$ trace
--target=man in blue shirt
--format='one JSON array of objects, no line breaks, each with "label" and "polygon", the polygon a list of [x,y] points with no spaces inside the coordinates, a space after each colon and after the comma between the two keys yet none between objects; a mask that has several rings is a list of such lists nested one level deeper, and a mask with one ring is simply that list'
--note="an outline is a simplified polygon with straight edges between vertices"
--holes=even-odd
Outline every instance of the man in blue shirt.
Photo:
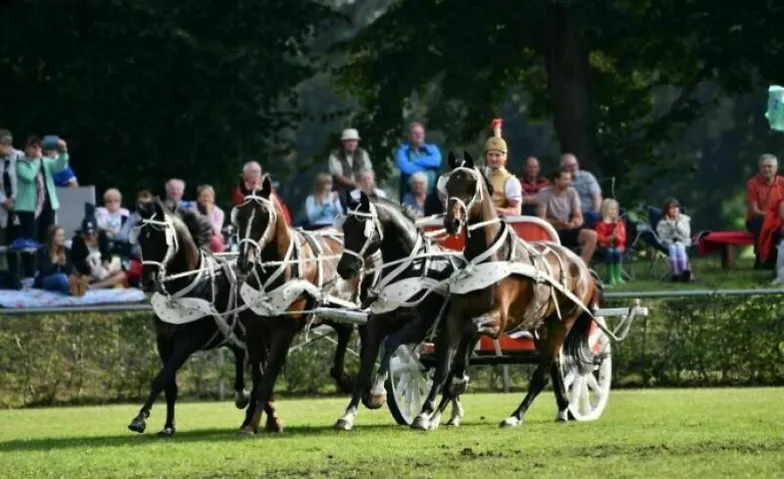
[{"label": "man in blue shirt", "polygon": [[409,127],[409,142],[401,145],[395,152],[395,162],[400,172],[400,202],[406,193],[410,191],[410,178],[414,173],[423,172],[427,175],[428,193],[434,191],[436,184],[436,173],[441,165],[441,153],[437,145],[424,143],[425,131],[422,123],[414,122]]},{"label": "man in blue shirt", "polygon": [[568,153],[561,155],[561,167],[566,170],[572,173],[573,177],[572,187],[579,193],[581,207],[586,228],[593,228],[594,224],[599,220],[602,200],[602,192],[598,182],[594,175],[587,171],[580,169],[578,161],[574,154]]}]

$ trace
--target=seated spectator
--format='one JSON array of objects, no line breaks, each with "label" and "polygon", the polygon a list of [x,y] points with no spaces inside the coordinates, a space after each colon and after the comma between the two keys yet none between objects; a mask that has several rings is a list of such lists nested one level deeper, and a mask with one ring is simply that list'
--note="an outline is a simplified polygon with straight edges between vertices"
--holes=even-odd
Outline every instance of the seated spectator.
[{"label": "seated spectator", "polygon": [[171,178],[165,183],[166,197],[163,204],[173,212],[179,208],[188,209],[195,207],[192,201],[183,200],[184,193],[186,185],[184,181],[178,178]]},{"label": "seated spectator", "polygon": [[[79,186],[77,178],[72,168],[69,166],[63,170],[52,175],[55,186],[60,187],[77,187]],[[57,150],[51,148],[43,150],[43,156],[55,160],[58,155]]]},{"label": "seated spectator", "polygon": [[577,158],[572,154],[567,153],[561,156],[561,167],[565,168],[571,172],[573,176],[573,187],[577,192],[580,198],[582,212],[585,222],[586,227],[592,227],[599,220],[599,213],[602,201],[602,192],[597,180],[594,175],[587,171],[580,169]]},{"label": "seated spectator", "polygon": [[527,158],[521,179],[521,185],[523,192],[523,202],[522,213],[526,215],[532,216],[536,214],[536,201],[538,193],[545,187],[549,185],[548,179],[540,175],[540,163],[536,157],[531,156]]},{"label": "seated spectator", "polygon": [[372,164],[366,150],[358,147],[360,138],[357,129],[350,128],[342,131],[341,138],[341,148],[332,152],[329,158],[329,170],[338,196],[342,202],[346,193],[356,188],[359,177],[359,173],[364,170],[373,170]]},{"label": "seated spectator", "polygon": [[130,213],[127,219],[123,224],[117,237],[117,240],[124,243],[129,243],[130,231],[140,223],[141,217],[138,212],[139,204],[150,204],[153,200],[153,196],[151,192],[147,190],[142,190],[137,194],[135,206],[136,205],[134,212]]},{"label": "seated spectator", "polygon": [[747,205],[746,224],[747,231],[753,233],[755,237],[754,251],[755,255],[755,269],[762,266],[761,261],[762,254],[760,246],[760,235],[766,212],[770,211],[784,196],[784,178],[777,174],[778,168],[777,158],[770,154],[763,154],[759,159],[759,173],[747,181],[746,188],[746,201]]},{"label": "seated spectator", "polygon": [[96,219],[98,228],[104,231],[110,240],[115,240],[119,234],[123,224],[127,221],[130,213],[126,208],[121,207],[122,200],[122,196],[119,190],[115,188],[109,188],[104,192],[103,199],[104,206],[96,208]]},{"label": "seated spectator", "polygon": [[626,236],[625,226],[623,220],[619,218],[619,206],[616,200],[607,198],[602,201],[601,214],[602,219],[597,223],[595,227],[597,235],[597,244],[603,251],[607,267],[607,284],[612,285],[620,284],[624,283],[620,264],[625,250]]},{"label": "seated spectator", "polygon": [[429,216],[442,214],[446,211],[440,195],[436,188],[427,195],[424,208],[424,215]]},{"label": "seated spectator", "polygon": [[400,172],[400,202],[406,193],[410,191],[410,176],[417,172],[424,172],[428,179],[428,192],[432,191],[436,184],[436,173],[440,167],[442,160],[440,150],[435,144],[425,144],[425,131],[422,123],[414,122],[409,125],[409,141],[399,146],[395,153],[395,162]]},{"label": "seated spectator", "polygon": [[70,295],[80,296],[84,294],[86,287],[86,283],[76,275],[76,271],[71,260],[71,252],[66,246],[66,239],[65,230],[57,225],[53,225],[44,244],[38,249],[38,271],[33,284],[34,288]]},{"label": "seated spectator", "polygon": [[351,192],[352,197],[357,200],[360,198],[360,190],[369,196],[377,196],[381,198],[386,198],[386,193],[382,190],[376,187],[375,180],[375,176],[372,170],[367,170],[360,173],[358,188]]},{"label": "seated spectator", "polygon": [[205,216],[209,219],[213,229],[213,235],[210,244],[210,250],[214,253],[219,253],[225,251],[225,246],[222,234],[222,230],[225,218],[225,215],[222,209],[215,205],[215,193],[213,187],[209,185],[200,185],[197,190],[197,202],[196,211]]},{"label": "seated spectator", "polygon": [[403,206],[408,206],[417,217],[421,217],[425,216],[425,211],[427,198],[428,180],[427,175],[422,172],[412,174],[410,179],[411,183],[411,191],[404,195],[402,203]]},{"label": "seated spectator", "polygon": [[103,231],[98,229],[93,205],[87,203],[85,217],[82,221],[80,229],[73,238],[71,250],[74,267],[85,280],[89,289],[99,289],[124,286],[127,278],[120,261],[112,261],[109,239]]},{"label": "seated spectator", "polygon": [[337,192],[332,191],[332,175],[321,172],[317,177],[314,187],[314,192],[306,198],[305,205],[308,222],[306,229],[313,230],[331,226],[335,223],[335,221],[344,211]]},{"label": "seated spectator", "polygon": [[668,248],[673,281],[682,281],[687,282],[692,278],[686,249],[691,243],[691,237],[690,218],[686,215],[680,213],[679,204],[675,198],[669,198],[664,201],[661,219],[656,227],[656,232],[661,244]]},{"label": "seated spectator", "polygon": [[[262,180],[262,169],[259,163],[254,161],[248,161],[243,167],[242,179],[246,190],[254,191],[254,189],[261,188]],[[291,217],[288,208],[277,194],[275,185],[273,183],[273,190],[272,195],[277,201],[283,211],[284,219],[287,225],[291,226]],[[244,200],[244,195],[239,187],[235,186],[232,191],[232,204],[236,206],[240,205]]]},{"label": "seated spectator", "polygon": [[521,214],[522,196],[522,188],[519,180],[505,168],[507,160],[507,146],[501,135],[501,119],[493,121],[494,135],[487,140],[485,146],[485,160],[487,167],[485,173],[493,189],[492,199],[498,214],[505,216],[517,216]]},{"label": "seated spectator", "polygon": [[587,265],[589,265],[597,244],[597,235],[595,230],[585,228],[582,213],[579,195],[572,186],[572,177],[570,169],[562,168],[552,176],[552,186],[544,189],[538,194],[537,203],[537,216],[544,219],[552,225],[558,234],[561,244],[569,248],[582,247],[581,256]]}]

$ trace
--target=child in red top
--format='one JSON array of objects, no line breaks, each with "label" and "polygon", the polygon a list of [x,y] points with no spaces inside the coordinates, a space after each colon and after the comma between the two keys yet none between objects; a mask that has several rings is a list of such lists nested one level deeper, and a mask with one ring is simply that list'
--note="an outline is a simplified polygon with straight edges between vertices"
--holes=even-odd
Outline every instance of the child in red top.
[{"label": "child in red top", "polygon": [[607,198],[603,201],[601,207],[601,214],[602,220],[597,223],[595,227],[597,234],[597,245],[604,251],[607,267],[607,284],[612,285],[624,283],[621,272],[620,263],[623,253],[625,249],[626,237],[625,227],[623,222],[619,217],[619,206],[616,200]]}]

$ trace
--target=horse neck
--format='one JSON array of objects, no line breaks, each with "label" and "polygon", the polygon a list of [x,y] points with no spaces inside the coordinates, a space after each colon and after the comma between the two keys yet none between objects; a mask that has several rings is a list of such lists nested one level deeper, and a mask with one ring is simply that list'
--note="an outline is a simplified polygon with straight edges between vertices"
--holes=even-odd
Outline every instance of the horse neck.
[{"label": "horse neck", "polygon": [[261,253],[262,261],[279,261],[284,259],[293,239],[293,232],[286,223],[282,211],[276,201],[272,199],[276,214],[276,221],[273,227],[272,236],[267,244],[263,248]]},{"label": "horse neck", "polygon": [[407,224],[398,219],[391,216],[388,220],[382,222],[382,227],[384,231],[384,238],[380,246],[384,260],[389,261],[394,261],[402,259],[411,255],[416,245],[419,232],[415,226]]},{"label": "horse neck", "polygon": [[[467,258],[473,258],[478,256],[488,249],[493,243],[500,233],[502,226],[500,221],[495,221],[471,232],[467,237],[466,246],[464,253]],[[487,221],[498,220],[499,217],[489,192],[482,182],[478,183],[482,189],[482,202],[473,208],[468,221],[469,226]]]},{"label": "horse neck", "polygon": [[[178,233],[178,240],[179,248],[171,262],[170,266],[167,270],[167,274],[174,275],[185,272],[199,270],[202,266],[202,256],[198,247],[190,238]],[[196,278],[197,272],[192,275],[187,275],[172,281],[167,285],[167,289],[171,291],[179,291],[186,288]]]}]

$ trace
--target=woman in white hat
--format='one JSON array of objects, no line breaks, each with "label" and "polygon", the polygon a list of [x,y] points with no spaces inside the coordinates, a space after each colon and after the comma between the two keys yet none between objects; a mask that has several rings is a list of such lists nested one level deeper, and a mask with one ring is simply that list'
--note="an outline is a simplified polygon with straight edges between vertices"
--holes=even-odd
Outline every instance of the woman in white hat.
[{"label": "woman in white hat", "polygon": [[341,148],[332,152],[329,158],[329,171],[333,178],[333,182],[341,200],[345,201],[345,191],[351,191],[358,187],[359,176],[362,171],[374,170],[367,151],[358,146],[360,138],[357,130],[353,128],[344,129],[341,135]]}]

